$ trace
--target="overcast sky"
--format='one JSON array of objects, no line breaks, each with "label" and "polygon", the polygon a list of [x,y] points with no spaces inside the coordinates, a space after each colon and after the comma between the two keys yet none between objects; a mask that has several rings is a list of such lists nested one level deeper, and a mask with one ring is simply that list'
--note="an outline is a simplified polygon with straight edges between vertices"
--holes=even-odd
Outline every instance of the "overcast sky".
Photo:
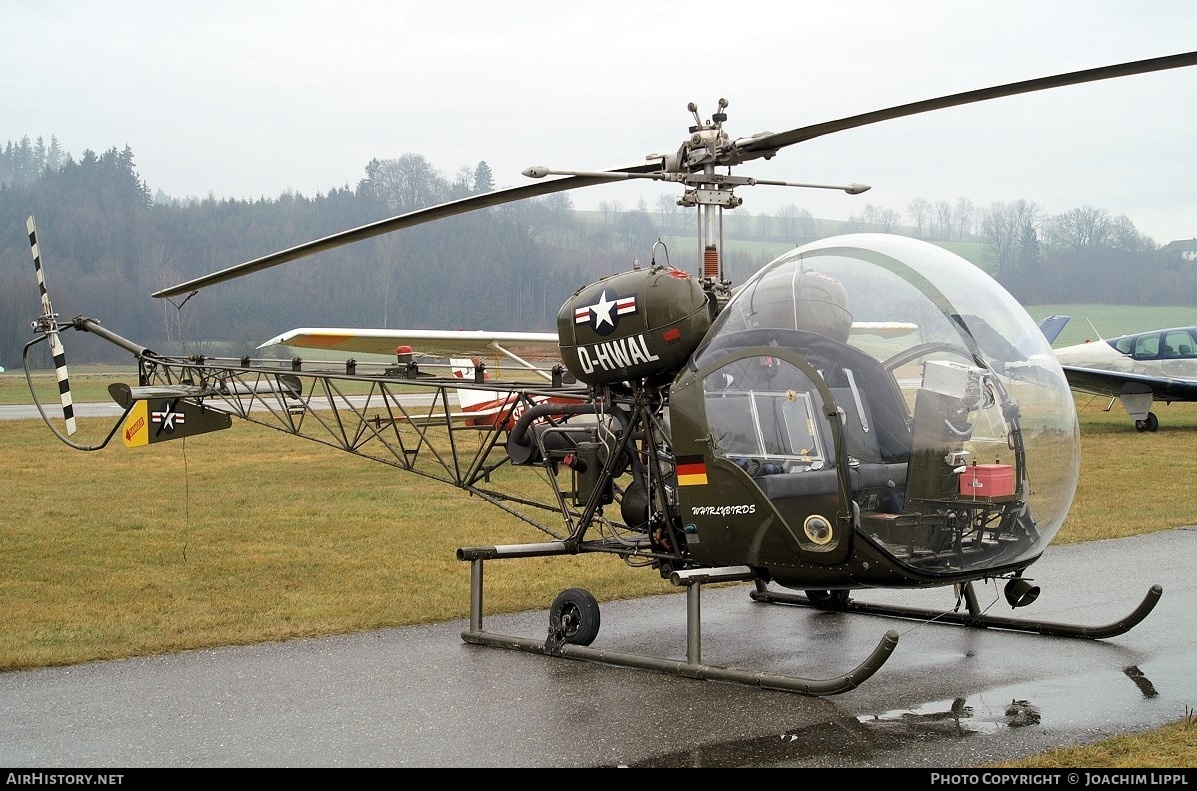
[{"label": "overcast sky", "polygon": [[[54,135],[77,160],[85,149],[133,148],[137,168],[152,190],[176,196],[275,197],[290,189],[309,196],[358,182],[368,161],[421,153],[447,178],[485,159],[499,187],[522,184],[521,169],[534,164],[573,170],[606,170],[677,148],[692,121],[685,105],[694,100],[705,120],[724,96],[732,137],[785,130],[917,100],[1057,73],[1197,50],[1197,4],[1189,0],[944,0],[780,0],[773,2],[606,0],[601,3],[355,0],[127,1],[4,0],[0,12],[6,34],[0,57],[0,142]],[[1197,236],[1197,66],[1016,97],[877,124],[788,147],[772,160],[748,163],[736,173],[764,179],[873,185],[863,195],[763,186],[739,189],[746,211],[759,215],[793,203],[826,218],[845,219],[869,206],[903,212],[914,196],[934,202],[965,197],[982,209],[997,201],[1033,200],[1049,215],[1087,206],[1126,216],[1159,243]],[[627,209],[677,188],[637,182],[572,192],[577,209],[617,200]]]}]

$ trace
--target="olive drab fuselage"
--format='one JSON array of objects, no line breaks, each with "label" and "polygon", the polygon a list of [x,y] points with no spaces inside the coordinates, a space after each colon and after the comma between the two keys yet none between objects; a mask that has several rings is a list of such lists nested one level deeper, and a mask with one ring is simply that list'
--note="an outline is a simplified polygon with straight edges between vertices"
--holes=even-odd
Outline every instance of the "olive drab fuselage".
[{"label": "olive drab fuselage", "polygon": [[562,306],[557,319],[560,350],[566,368],[580,381],[593,385],[640,379],[669,379],[684,364],[705,335],[711,321],[711,311],[706,294],[696,280],[684,271],[665,267],[654,267],[610,276],[575,292]]}]

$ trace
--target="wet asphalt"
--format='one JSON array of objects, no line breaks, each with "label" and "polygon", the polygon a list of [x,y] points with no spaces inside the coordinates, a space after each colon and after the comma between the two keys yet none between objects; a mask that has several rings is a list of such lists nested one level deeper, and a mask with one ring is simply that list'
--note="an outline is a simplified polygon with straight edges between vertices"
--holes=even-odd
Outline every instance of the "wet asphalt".
[{"label": "wet asphalt", "polygon": [[[708,664],[820,679],[839,676],[859,664],[891,628],[900,634],[895,652],[872,678],[842,694],[820,697],[465,643],[466,621],[67,667],[0,674],[0,766],[53,768],[224,767],[976,767],[1149,728],[1183,718],[1197,703],[1197,644],[1193,629],[1197,592],[1191,565],[1197,554],[1197,527],[1132,538],[1053,547],[1029,571],[1044,592],[1033,605],[1012,612],[993,586],[977,589],[980,602],[999,614],[1097,626],[1118,621],[1133,611],[1154,583],[1163,586],[1163,597],[1148,618],[1121,637],[1091,640],[927,623],[753,602],[745,585],[702,589],[701,661]],[[651,598],[601,604],[602,629],[592,648],[683,661],[687,659],[686,594],[679,592]],[[540,639],[547,633],[547,611],[483,618],[485,631]],[[952,589],[856,593],[856,599],[952,609]]]}]

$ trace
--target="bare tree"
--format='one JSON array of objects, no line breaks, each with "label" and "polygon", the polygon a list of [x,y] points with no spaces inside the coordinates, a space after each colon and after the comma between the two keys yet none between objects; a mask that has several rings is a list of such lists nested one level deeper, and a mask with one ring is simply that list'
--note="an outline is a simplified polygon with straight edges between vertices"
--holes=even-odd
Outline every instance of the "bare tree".
[{"label": "bare tree", "polygon": [[849,217],[849,224],[863,231],[871,231],[889,233],[894,232],[900,224],[901,217],[900,213],[894,210],[881,208],[868,203],[860,216]]},{"label": "bare tree", "polygon": [[574,211],[574,205],[572,199],[566,191],[547,195],[541,199],[545,208],[550,230],[550,240],[555,246],[564,248],[571,247],[581,236],[578,219]]},{"label": "bare tree", "polygon": [[437,203],[448,191],[448,186],[440,175],[422,155],[408,153],[396,159],[374,160],[367,166],[367,184],[370,190],[386,201],[389,207],[396,211],[407,212]]},{"label": "bare tree", "polygon": [[1079,249],[1083,249],[1111,245],[1111,222],[1105,209],[1087,207],[1077,208],[1053,217],[1051,223],[1054,237],[1059,243]]},{"label": "bare tree", "polygon": [[916,197],[909,202],[907,209],[907,213],[911,220],[916,230],[916,235],[920,238],[925,238],[928,230],[928,224],[932,215],[932,208],[930,203],[926,200],[920,197]]},{"label": "bare tree", "polygon": [[816,232],[816,225],[815,220],[810,210],[801,207],[798,211],[796,219],[797,229],[797,239],[804,240],[809,240],[814,239]]},{"label": "bare tree", "polygon": [[849,217],[849,223],[854,222],[863,230],[873,231],[879,228],[881,221],[881,210],[871,204],[866,204],[861,214],[857,217]]},{"label": "bare tree", "polygon": [[667,193],[662,193],[657,196],[656,206],[660,219],[661,228],[666,233],[671,233],[675,228],[675,221],[678,211],[677,197]]},{"label": "bare tree", "polygon": [[601,201],[599,204],[599,210],[601,213],[605,224],[611,223],[613,219],[616,219],[623,212],[622,203],[618,201]]},{"label": "bare tree", "polygon": [[947,201],[941,200],[935,204],[935,221],[938,238],[947,240],[950,236],[950,231],[952,227],[952,207]]},{"label": "bare tree", "polygon": [[457,174],[450,188],[450,199],[459,199],[471,195],[474,176],[474,171],[468,166],[463,165],[458,169]]},{"label": "bare tree", "polygon": [[982,221],[982,238],[990,247],[997,276],[1001,278],[1012,270],[1015,252],[1017,248],[1018,230],[1013,211],[1004,202],[994,202],[984,214]]},{"label": "bare tree", "polygon": [[742,238],[747,238],[751,236],[753,225],[753,216],[751,212],[741,207],[729,213],[725,213],[725,217],[729,218],[729,223],[731,228],[737,237]]},{"label": "bare tree", "polygon": [[1138,231],[1133,222],[1126,215],[1120,215],[1112,220],[1110,224],[1110,242],[1114,248],[1131,252],[1148,252],[1154,250],[1157,246],[1154,240]]},{"label": "bare tree", "polygon": [[[981,222],[981,234],[983,241],[990,245],[998,277],[1008,276],[1016,269],[1019,261],[1030,252],[1022,250],[1023,245],[1029,243],[1029,239],[1034,238],[1036,249],[1038,245],[1037,230],[1042,221],[1042,213],[1038,204],[1022,199],[1010,203],[996,202],[983,214]],[[1036,250],[1034,254],[1037,259],[1038,254]]]},{"label": "bare tree", "polygon": [[650,251],[657,238],[655,227],[646,211],[637,210],[620,214],[617,219],[616,228],[621,244],[621,251],[630,256],[635,256]]},{"label": "bare tree", "polygon": [[957,200],[953,215],[956,235],[956,239],[962,241],[972,234],[970,233],[975,212],[974,204],[968,198],[961,196]]},{"label": "bare tree", "polygon": [[779,232],[789,239],[793,239],[797,236],[798,228],[798,219],[800,215],[799,210],[796,204],[790,203],[780,208],[776,215]]}]

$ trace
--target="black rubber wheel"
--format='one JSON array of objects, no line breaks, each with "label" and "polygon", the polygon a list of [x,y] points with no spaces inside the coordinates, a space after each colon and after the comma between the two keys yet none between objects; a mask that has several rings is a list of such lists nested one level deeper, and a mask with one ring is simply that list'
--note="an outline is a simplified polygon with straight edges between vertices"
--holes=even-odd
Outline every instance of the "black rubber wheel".
[{"label": "black rubber wheel", "polygon": [[553,602],[550,612],[550,629],[556,633],[559,629],[565,643],[584,646],[590,645],[598,635],[600,624],[599,606],[594,596],[584,589],[572,588],[562,591]]},{"label": "black rubber wheel", "polygon": [[1146,430],[1149,432],[1156,432],[1158,429],[1158,421],[1157,417],[1153,412],[1149,412],[1146,421]]},{"label": "black rubber wheel", "polygon": [[807,590],[803,592],[814,606],[820,609],[832,611],[846,611],[850,596],[850,590]]}]

